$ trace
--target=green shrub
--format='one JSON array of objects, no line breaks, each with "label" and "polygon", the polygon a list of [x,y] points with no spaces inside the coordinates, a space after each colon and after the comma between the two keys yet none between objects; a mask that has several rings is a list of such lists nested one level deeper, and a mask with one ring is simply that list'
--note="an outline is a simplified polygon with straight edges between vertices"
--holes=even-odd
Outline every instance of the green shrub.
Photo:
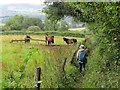
[{"label": "green shrub", "polygon": [[83,88],[118,88],[119,75],[118,74],[119,67],[116,63],[117,59],[114,58],[117,57],[117,55],[115,55],[119,52],[116,52],[116,49],[113,43],[113,46],[109,46],[108,44],[99,44],[95,42],[95,39],[92,39],[92,41],[88,41],[86,44],[87,46],[90,50],[91,51],[88,58],[87,69],[82,85]]},{"label": "green shrub", "polygon": [[36,31],[34,32],[39,31],[41,30],[39,26],[29,26],[27,29],[27,31],[34,31],[32,32]]}]

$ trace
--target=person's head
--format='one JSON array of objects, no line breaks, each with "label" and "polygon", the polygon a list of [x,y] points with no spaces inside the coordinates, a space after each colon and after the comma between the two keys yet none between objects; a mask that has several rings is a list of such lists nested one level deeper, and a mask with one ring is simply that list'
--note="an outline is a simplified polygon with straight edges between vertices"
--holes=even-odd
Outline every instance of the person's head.
[{"label": "person's head", "polygon": [[83,45],[84,44],[80,45],[80,47],[78,48],[83,49],[86,47]]}]

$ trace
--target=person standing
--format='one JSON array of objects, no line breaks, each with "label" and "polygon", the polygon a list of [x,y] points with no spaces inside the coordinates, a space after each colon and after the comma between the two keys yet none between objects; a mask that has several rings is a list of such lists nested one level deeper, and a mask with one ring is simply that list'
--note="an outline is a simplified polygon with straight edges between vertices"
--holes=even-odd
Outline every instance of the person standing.
[{"label": "person standing", "polygon": [[87,62],[87,53],[84,45],[82,44],[81,44],[77,52],[77,59],[78,63],[80,66],[80,72],[82,72],[83,68],[85,71],[85,67]]}]

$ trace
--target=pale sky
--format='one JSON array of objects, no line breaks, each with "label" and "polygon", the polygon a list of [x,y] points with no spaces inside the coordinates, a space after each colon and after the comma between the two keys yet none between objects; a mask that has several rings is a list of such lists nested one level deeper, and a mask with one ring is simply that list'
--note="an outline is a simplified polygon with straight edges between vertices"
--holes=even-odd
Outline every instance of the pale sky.
[{"label": "pale sky", "polygon": [[23,3],[34,4],[38,4],[36,5],[40,4],[44,4],[42,3],[46,0],[0,0],[0,5],[15,4]]}]

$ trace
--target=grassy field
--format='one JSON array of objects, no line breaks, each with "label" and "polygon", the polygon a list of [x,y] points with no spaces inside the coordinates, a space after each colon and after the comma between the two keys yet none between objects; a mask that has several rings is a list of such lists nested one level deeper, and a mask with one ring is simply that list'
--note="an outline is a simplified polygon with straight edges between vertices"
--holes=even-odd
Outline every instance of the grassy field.
[{"label": "grassy field", "polygon": [[[71,69],[72,70],[74,67],[69,65],[71,64],[69,63],[71,59],[73,54],[77,48],[78,46],[78,44],[74,45],[67,45],[63,40],[61,36],[55,36],[55,41],[54,45],[48,46],[47,47],[45,42],[37,41],[31,41],[30,43],[18,42],[11,43],[9,42],[13,39],[24,39],[25,36],[23,35],[1,35],[0,37],[2,40],[2,61],[0,61],[0,62],[2,65],[2,85],[4,88],[11,87],[11,88],[16,87],[22,87],[31,88],[36,87],[36,69],[37,67],[41,67],[42,71],[41,79],[42,83],[41,84],[41,88],[49,88],[54,87],[52,88],[64,87],[61,83],[61,67],[64,59],[67,58],[67,61],[66,68],[70,68],[66,70],[70,73],[72,73]],[[31,35],[32,38],[44,40],[44,36],[40,35]],[[76,38],[78,41],[79,44],[81,42],[83,38]],[[67,37],[70,38],[74,38],[76,37]],[[21,76],[22,74],[22,78]],[[22,67],[23,66],[25,67]],[[21,70],[23,71],[20,71]]]}]

